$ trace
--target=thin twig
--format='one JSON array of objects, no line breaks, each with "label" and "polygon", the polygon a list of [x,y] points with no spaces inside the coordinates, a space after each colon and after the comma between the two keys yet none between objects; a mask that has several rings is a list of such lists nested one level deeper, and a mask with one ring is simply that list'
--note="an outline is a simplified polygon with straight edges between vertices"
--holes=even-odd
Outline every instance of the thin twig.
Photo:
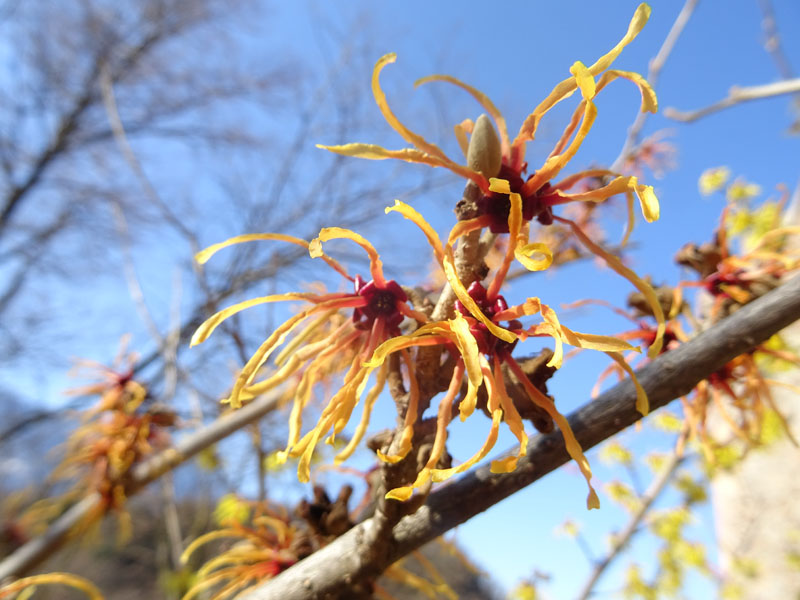
[{"label": "thin twig", "polygon": [[618,557],[638,530],[642,521],[655,501],[659,498],[685,458],[682,452],[682,442],[688,434],[688,429],[684,429],[677,445],[658,475],[640,498],[641,504],[622,531],[614,536],[614,541],[611,549],[605,557],[596,563],[590,575],[578,596],[576,600],[586,600],[592,595],[595,586],[611,563]]},{"label": "thin twig", "polygon": [[[650,62],[646,79],[655,90],[661,72],[678,39],[695,9],[699,0],[687,0],[677,17],[657,54]],[[630,128],[622,149],[611,167],[611,171],[618,171],[630,155],[634,153],[646,120],[650,113],[640,111]]]},{"label": "thin twig", "polygon": [[[488,466],[476,470],[430,494],[426,505],[400,522],[393,530],[387,553],[379,556],[379,564],[364,555],[363,541],[375,528],[374,520],[368,519],[296,565],[243,596],[247,600],[305,600],[309,598],[347,598],[353,586],[371,578],[398,559],[480,513],[568,462],[569,458],[560,432],[538,436],[530,441],[527,457],[523,458],[514,473],[492,474]],[[753,302],[681,346],[664,354],[638,371],[637,377],[649,395],[651,409],[656,409],[687,393],[699,382],[737,356],[748,351],[800,317],[800,276]],[[639,420],[641,416],[635,409],[636,391],[631,381],[627,379],[570,415],[569,420],[577,439],[584,449],[590,448]]]},{"label": "thin twig", "polygon": [[682,122],[691,122],[727,108],[744,102],[768,98],[800,92],[800,78],[796,78],[763,85],[744,87],[735,86],[730,89],[727,97],[712,105],[692,111],[680,111],[673,108],[664,109],[664,116]]},{"label": "thin twig", "polygon": [[762,14],[762,29],[764,33],[764,45],[765,49],[773,59],[775,63],[779,73],[783,79],[792,79],[796,77],[793,69],[783,49],[777,27],[777,22],[771,0],[759,0],[759,4]]}]

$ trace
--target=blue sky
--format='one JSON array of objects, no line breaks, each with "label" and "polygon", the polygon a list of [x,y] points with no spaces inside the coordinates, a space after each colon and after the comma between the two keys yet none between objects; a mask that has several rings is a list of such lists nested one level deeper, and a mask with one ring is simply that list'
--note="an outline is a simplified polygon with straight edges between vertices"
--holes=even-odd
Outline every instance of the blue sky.
[{"label": "blue sky", "polygon": [[[512,134],[531,109],[564,77],[575,60],[589,64],[612,47],[623,34],[638,2],[538,1],[479,2],[429,1],[350,3],[317,1],[275,3],[266,23],[252,22],[247,36],[255,60],[293,58],[308,75],[310,90],[320,84],[337,46],[351,41],[370,56],[346,65],[363,84],[359,92],[369,96],[370,65],[385,52],[397,52],[397,63],[386,68],[381,79],[392,107],[404,122],[458,157],[451,125],[479,114],[481,109],[463,92],[445,84],[431,84],[415,91],[412,82],[433,72],[453,75],[487,93],[504,113]],[[646,136],[665,129],[677,150],[677,167],[658,180],[648,173],[646,182],[655,186],[661,205],[661,220],[652,224],[638,223],[630,263],[641,273],[656,273],[658,280],[675,283],[681,275],[671,258],[684,242],[707,240],[722,208],[719,198],[700,198],[696,179],[708,167],[727,165],[734,174],[759,183],[766,194],[773,194],[777,183],[794,187],[800,177],[798,139],[785,133],[793,120],[787,97],[743,104],[686,126],[658,114],[650,117],[643,132]],[[567,517],[582,522],[597,554],[603,551],[607,533],[624,523],[623,513],[606,500],[601,511],[585,512],[585,483],[570,465],[459,528],[456,535],[467,551],[506,588],[536,568],[553,576],[546,588],[550,598],[573,597],[588,570],[585,558],[572,540],[553,533]],[[754,0],[702,0],[662,72],[657,90],[660,106],[691,110],[720,100],[732,85],[756,85],[778,80],[775,64],[763,47],[758,3]],[[597,122],[568,171],[614,160],[639,107],[639,94],[631,84],[620,80],[599,95]],[[624,280],[590,264],[566,267],[554,276],[543,275],[512,289],[511,294],[537,295],[553,306],[587,297],[602,297],[621,305],[631,288]],[[615,68],[645,73],[683,4],[679,1],[653,1],[651,21],[615,63]],[[394,275],[406,275],[425,250],[424,240],[409,223],[390,216],[369,230],[390,269],[394,255],[402,266]],[[584,403],[605,360],[585,353],[566,365],[549,388],[564,413]],[[464,184],[453,176],[451,182],[413,199],[413,204],[443,233],[450,228],[452,207]],[[315,143],[362,141],[400,148],[403,142],[386,124],[374,104],[358,115],[370,137],[343,141],[327,130],[315,131]],[[547,155],[575,104],[569,101],[546,116],[536,140],[528,146],[528,158],[533,166]],[[800,66],[800,38],[793,29],[800,23],[800,4],[794,0],[773,0],[788,59]],[[165,315],[169,300],[164,282],[170,272],[156,264],[159,240],[152,240],[153,264],[140,265],[149,302]],[[602,311],[567,312],[562,320],[579,330],[610,334],[624,328],[626,323]],[[453,450],[463,460],[486,433],[489,421],[478,419],[453,435]],[[669,440],[646,430],[626,435],[635,451],[643,454],[653,447],[667,448]],[[100,332],[70,354],[108,356],[107,346],[100,349],[99,335],[115,341],[123,331]],[[227,230],[224,222],[213,222],[205,233],[208,243],[243,232]],[[29,377],[51,398],[64,386],[63,377],[43,382],[32,372]],[[410,186],[417,183],[425,167],[403,165]],[[205,191],[202,210],[213,210],[213,202],[224,202],[217,192]],[[596,481],[624,478],[623,474],[599,466]],[[710,517],[703,513],[699,537],[711,540]],[[387,172],[398,165],[364,163],[363,171]],[[389,424],[392,411],[387,407],[376,419]],[[611,590],[616,586],[614,575],[598,589]],[[641,557],[654,549],[646,544],[636,550]],[[513,446],[507,435],[497,448]],[[702,597],[702,587],[696,587],[691,597]],[[391,196],[376,211],[393,203]]]}]

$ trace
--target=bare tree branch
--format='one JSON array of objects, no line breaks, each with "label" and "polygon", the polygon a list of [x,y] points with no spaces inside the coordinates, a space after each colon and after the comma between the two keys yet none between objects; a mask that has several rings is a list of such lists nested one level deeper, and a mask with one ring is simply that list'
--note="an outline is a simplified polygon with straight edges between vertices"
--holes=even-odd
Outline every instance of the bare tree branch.
[{"label": "bare tree branch", "polygon": [[800,92],[800,78],[796,78],[763,85],[744,87],[734,86],[730,88],[728,96],[718,102],[703,108],[691,111],[682,111],[672,108],[665,108],[664,115],[669,118],[683,122],[692,122],[709,115],[744,102]]},{"label": "bare tree branch", "polygon": [[[352,587],[377,575],[395,561],[565,464],[569,459],[561,434],[557,431],[531,439],[527,457],[523,458],[514,472],[505,474],[491,474],[489,467],[483,467],[432,493],[426,505],[401,521],[379,549],[372,548],[366,556],[364,543],[376,526],[372,519],[363,522],[324,548],[244,596],[245,600],[295,600],[348,598]],[[737,356],[747,351],[800,318],[800,277],[796,277],[782,286],[753,302],[684,345],[663,355],[637,372],[637,376],[649,395],[651,409],[656,409],[687,393],[699,382]],[[590,448],[639,420],[641,416],[635,409],[635,390],[631,380],[625,380],[570,415],[569,422],[582,448]]]},{"label": "bare tree branch", "polygon": [[578,596],[577,600],[587,600],[594,591],[595,586],[605,572],[608,567],[620,554],[627,546],[655,501],[657,500],[668,484],[685,458],[682,451],[682,444],[689,430],[685,426],[677,446],[663,466],[659,474],[640,498],[641,504],[620,533],[614,535],[612,549],[596,564]]}]

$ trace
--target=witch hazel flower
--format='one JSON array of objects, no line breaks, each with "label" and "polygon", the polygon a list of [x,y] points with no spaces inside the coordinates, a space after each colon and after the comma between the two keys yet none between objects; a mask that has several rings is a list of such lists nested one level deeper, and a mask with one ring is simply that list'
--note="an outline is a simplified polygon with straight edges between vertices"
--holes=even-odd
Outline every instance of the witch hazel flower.
[{"label": "witch hazel flower", "polygon": [[[197,255],[196,260],[202,264],[221,249],[239,243],[254,241],[281,241],[308,248],[311,258],[321,258],[355,287],[353,292],[322,293],[294,292],[270,295],[241,302],[218,312],[201,325],[192,337],[192,346],[204,342],[223,321],[247,308],[265,303],[301,301],[307,305],[275,329],[260,346],[240,371],[227,401],[236,409],[243,402],[292,381],[293,406],[289,422],[289,438],[286,450],[278,455],[281,461],[290,456],[299,457],[298,476],[301,481],[309,481],[309,466],[316,444],[327,434],[329,444],[345,428],[358,401],[367,385],[372,369],[363,366],[379,345],[400,333],[400,323],[407,317],[420,322],[427,322],[427,316],[410,308],[405,292],[397,282],[385,278],[381,259],[374,247],[358,233],[338,227],[321,229],[319,236],[310,242],[289,235],[268,233],[238,236],[210,247]],[[322,243],[334,239],[350,239],[366,251],[370,262],[370,281],[358,275],[353,277],[336,261],[323,252]],[[341,377],[341,387],[331,397],[313,428],[301,437],[302,415],[316,386],[335,377]],[[372,407],[386,384],[387,367],[377,373],[374,384],[367,394],[364,414],[355,434],[336,458],[338,463],[350,456],[364,435]],[[407,445],[411,443],[411,424],[416,417],[413,400],[419,394],[412,388],[412,402],[408,412]],[[274,370],[263,379],[257,380],[274,353]],[[408,369],[413,371],[410,357],[405,352],[402,357]],[[348,318],[340,319],[343,312]]]},{"label": "witch hazel flower", "polygon": [[[548,365],[558,368],[562,365],[564,344],[607,352],[612,355],[636,349],[622,339],[576,332],[561,324],[555,311],[535,297],[528,298],[520,305],[510,306],[499,292],[510,265],[515,257],[532,270],[543,270],[549,266],[551,257],[547,248],[540,244],[509,244],[503,261],[486,287],[479,282],[473,282],[467,290],[458,278],[452,265],[453,244],[463,232],[460,223],[454,227],[446,243],[442,244],[432,227],[418,212],[409,205],[397,201],[386,212],[398,212],[413,222],[423,231],[458,298],[452,318],[423,324],[412,333],[393,337],[379,346],[366,364],[372,368],[382,368],[391,354],[430,346],[443,346],[456,360],[449,386],[439,403],[434,440],[429,458],[412,484],[388,491],[387,497],[402,500],[409,499],[414,490],[430,482],[442,481],[469,468],[484,458],[494,448],[502,422],[506,424],[520,444],[516,455],[493,461],[491,465],[492,472],[509,472],[515,469],[519,458],[526,455],[528,438],[519,412],[507,389],[503,365],[507,367],[522,386],[529,401],[547,413],[560,428],[569,454],[576,461],[590,488],[587,504],[591,509],[600,505],[591,483],[591,470],[566,418],[557,410],[553,401],[532,383],[512,354],[517,344],[531,337],[551,337],[555,343],[555,349]],[[444,454],[448,427],[456,413],[465,421],[475,410],[480,386],[486,386],[487,406],[492,422],[485,442],[472,457],[456,467],[437,468]],[[514,193],[508,223],[513,240],[523,230],[521,199]],[[646,413],[647,403],[645,392],[634,379],[638,398],[637,405]],[[521,320],[539,314],[543,322],[525,326]],[[467,391],[462,395],[462,385],[466,379]]]}]

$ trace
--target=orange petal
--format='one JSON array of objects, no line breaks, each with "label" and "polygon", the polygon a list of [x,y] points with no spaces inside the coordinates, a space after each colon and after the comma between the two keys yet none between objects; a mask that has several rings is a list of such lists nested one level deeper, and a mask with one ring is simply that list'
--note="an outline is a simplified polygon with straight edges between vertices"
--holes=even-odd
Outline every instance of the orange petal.
[{"label": "orange petal", "polygon": [[597,85],[597,93],[612,81],[618,78],[622,78],[627,79],[635,84],[639,88],[642,98],[641,112],[647,112],[656,113],[658,108],[658,102],[655,92],[645,78],[639,74],[634,72],[615,70],[609,70],[604,73]]},{"label": "orange petal", "polygon": [[641,386],[633,370],[621,354],[617,352],[606,352],[620,367],[628,373],[635,387],[637,397],[636,402],[636,409],[642,416],[646,416],[649,412],[649,401],[646,392]]},{"label": "orange petal", "polygon": [[370,269],[371,275],[377,287],[384,288],[386,284],[383,273],[382,262],[377,251],[364,237],[359,234],[348,229],[337,227],[328,227],[321,230],[317,238],[311,241],[309,245],[309,253],[312,258],[322,257],[324,254],[322,250],[321,243],[334,239],[348,239],[355,242],[365,250],[369,257],[370,261]]},{"label": "orange petal", "polygon": [[424,218],[420,213],[410,206],[404,203],[399,200],[395,200],[394,206],[385,208],[385,213],[393,212],[397,212],[417,225],[426,237],[433,250],[435,256],[438,263],[442,264],[444,255],[444,251],[439,237],[432,227]]},{"label": "orange petal", "polygon": [[608,265],[613,270],[627,279],[638,289],[643,293],[658,323],[656,337],[648,352],[650,358],[657,356],[662,348],[665,329],[665,319],[661,305],[651,285],[636,275],[632,270],[625,266],[619,258],[611,254],[592,241],[577,224],[570,220],[555,216],[555,219],[570,226],[574,233],[585,247],[594,254],[603,258]]},{"label": "orange petal", "polygon": [[277,294],[255,298],[240,302],[217,312],[200,325],[193,335],[190,343],[191,347],[197,345],[205,341],[224,320],[235,314],[253,306],[262,304],[282,301],[303,300],[310,301],[318,298],[318,294],[308,293],[287,293],[285,294]]},{"label": "orange petal", "polygon": [[505,120],[501,113],[487,96],[475,88],[453,77],[446,75],[432,75],[418,80],[415,84],[415,87],[432,81],[444,81],[457,86],[469,93],[489,114],[495,122],[500,136],[502,151],[503,156],[507,156],[510,146],[508,132]]}]

